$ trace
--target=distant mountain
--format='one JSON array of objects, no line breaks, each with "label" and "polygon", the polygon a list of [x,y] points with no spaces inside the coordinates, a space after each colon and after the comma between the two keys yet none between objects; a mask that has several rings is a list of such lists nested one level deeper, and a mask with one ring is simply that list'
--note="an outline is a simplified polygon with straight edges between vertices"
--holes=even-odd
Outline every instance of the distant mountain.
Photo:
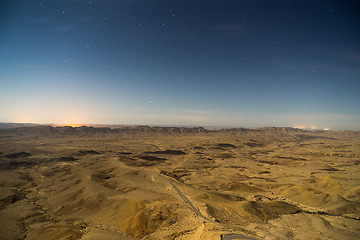
[{"label": "distant mountain", "polygon": [[264,127],[262,128],[258,128],[254,130],[256,130],[264,132],[273,133],[298,133],[307,132],[307,131],[302,129],[289,127]]},{"label": "distant mountain", "polygon": [[41,124],[31,123],[8,123],[0,122],[0,129],[5,129],[14,128],[25,127],[38,126],[42,126]]},{"label": "distant mountain", "polygon": [[41,135],[62,134],[71,135],[94,134],[105,134],[109,133],[126,134],[149,133],[158,133],[167,134],[176,133],[181,134],[204,133],[213,132],[201,127],[188,128],[182,127],[158,127],[140,126],[122,127],[118,128],[100,127],[100,128],[88,126],[74,127],[69,126],[59,127],[36,125],[37,126],[20,127],[4,128],[0,129],[0,134],[8,134],[25,135],[29,134],[34,135]]},{"label": "distant mountain", "polygon": [[[244,134],[259,133],[273,135],[273,134],[280,135],[308,135],[312,133],[318,133],[325,134],[329,131],[308,131],[306,130],[288,127],[267,127],[251,129],[252,128],[235,128],[212,130],[201,127],[168,127],[152,126],[154,127],[146,126],[128,126],[115,128],[105,127],[96,127],[88,126],[74,127],[68,126],[58,127],[34,124],[9,124],[0,124],[0,134],[13,135],[52,135],[56,134],[65,135],[76,135],[99,134],[119,134],[123,135],[132,134],[200,134],[198,133],[207,134],[213,133],[236,134]],[[354,134],[358,135],[360,131],[334,131],[340,134]]]}]

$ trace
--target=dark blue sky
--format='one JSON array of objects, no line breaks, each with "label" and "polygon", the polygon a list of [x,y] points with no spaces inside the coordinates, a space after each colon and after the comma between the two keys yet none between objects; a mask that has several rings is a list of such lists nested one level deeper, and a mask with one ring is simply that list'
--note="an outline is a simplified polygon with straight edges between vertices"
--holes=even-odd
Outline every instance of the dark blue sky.
[{"label": "dark blue sky", "polygon": [[89,1],[75,0],[19,1],[0,1],[0,117],[0,121],[54,123],[84,123],[198,125],[243,126],[247,127],[270,126],[299,126],[338,129],[360,129],[360,9],[358,1],[322,1],[290,0],[268,1],[264,0],[234,1],[150,1],[146,0],[120,1],[101,0]]}]

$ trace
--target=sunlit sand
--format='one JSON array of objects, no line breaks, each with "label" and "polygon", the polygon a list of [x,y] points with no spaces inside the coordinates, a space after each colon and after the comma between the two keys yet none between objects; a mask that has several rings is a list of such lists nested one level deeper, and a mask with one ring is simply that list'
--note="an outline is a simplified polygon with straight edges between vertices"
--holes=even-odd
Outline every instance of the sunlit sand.
[{"label": "sunlit sand", "polygon": [[227,234],[238,234],[259,239],[356,239],[359,235],[360,189],[359,185],[360,167],[360,133],[347,131],[306,131],[289,128],[240,129],[211,131],[205,129],[132,127],[111,130],[104,128],[76,128],[31,127],[27,128],[0,130],[1,169],[0,174],[0,231],[1,239],[67,239],[219,239]]}]

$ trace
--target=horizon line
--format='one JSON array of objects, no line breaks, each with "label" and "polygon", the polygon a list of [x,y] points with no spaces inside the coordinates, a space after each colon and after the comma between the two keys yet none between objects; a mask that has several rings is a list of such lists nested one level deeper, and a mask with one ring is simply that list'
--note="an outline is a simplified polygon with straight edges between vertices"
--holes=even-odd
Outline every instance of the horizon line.
[{"label": "horizon line", "polygon": [[0,122],[0,124],[5,124],[34,125],[38,125],[56,127],[71,127],[75,128],[84,127],[100,127],[98,128],[109,126],[116,126],[120,128],[123,127],[133,126],[162,127],[182,127],[189,128],[200,127],[211,130],[232,129],[240,128],[249,129],[272,128],[289,128],[302,130],[309,131],[360,131],[360,129],[353,130],[347,129],[339,129],[319,128],[315,128],[300,126],[283,126],[267,125],[254,127],[232,126],[210,125],[202,124],[204,125],[194,124],[195,125],[189,124],[180,125],[178,124],[135,124],[137,123],[132,124],[126,123],[122,124],[120,123],[116,124],[96,123],[80,123],[82,124],[74,123],[47,123],[25,122]]}]

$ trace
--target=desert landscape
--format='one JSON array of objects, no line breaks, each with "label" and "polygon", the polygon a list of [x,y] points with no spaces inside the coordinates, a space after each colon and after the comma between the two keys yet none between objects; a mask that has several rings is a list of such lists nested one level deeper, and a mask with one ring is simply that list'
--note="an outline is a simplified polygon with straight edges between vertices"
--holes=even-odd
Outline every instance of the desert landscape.
[{"label": "desert landscape", "polygon": [[0,2],[0,240],[310,240],[360,240],[360,41],[359,0],[340,1],[328,0],[288,0],[196,1],[84,0],[49,1],[9,0]]},{"label": "desert landscape", "polygon": [[205,239],[357,239],[360,235],[360,131],[308,131],[291,128],[228,129],[210,130],[203,128],[153,127],[142,126],[118,128],[27,126],[0,129],[0,231],[1,239],[121,239],[125,240],[146,239]]}]

